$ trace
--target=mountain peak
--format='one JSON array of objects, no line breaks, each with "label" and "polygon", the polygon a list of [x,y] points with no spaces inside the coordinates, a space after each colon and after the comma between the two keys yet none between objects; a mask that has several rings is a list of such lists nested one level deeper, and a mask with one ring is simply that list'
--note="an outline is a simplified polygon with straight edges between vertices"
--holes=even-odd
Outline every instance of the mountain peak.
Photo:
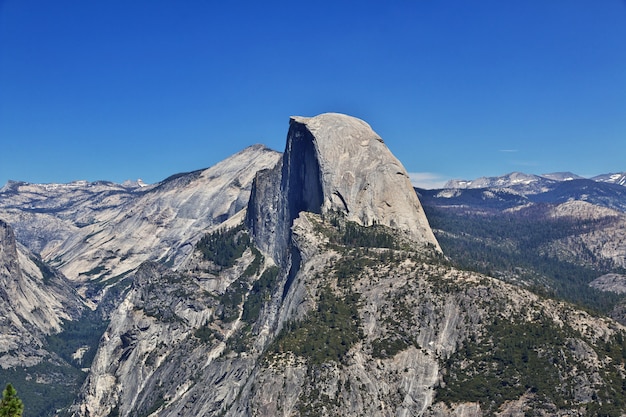
[{"label": "mountain peak", "polygon": [[[302,210],[320,214],[340,212],[348,220],[364,226],[379,224],[403,231],[417,241],[439,247],[426,218],[421,205],[412,187],[408,174],[402,165],[388,149],[381,138],[366,122],[351,116],[334,113],[327,113],[312,117],[291,116],[287,142],[281,165],[270,175],[264,173],[258,176],[249,209],[249,219],[253,229],[271,240],[279,239],[267,247],[279,257],[275,250],[286,247],[289,237],[291,223]],[[272,205],[277,212],[275,217],[266,213]],[[271,218],[279,219],[275,224]]]},{"label": "mountain peak", "polygon": [[361,146],[366,146],[368,140],[376,140],[383,143],[382,138],[374,132],[370,125],[364,121],[358,118],[339,113],[324,113],[314,117],[292,116],[290,119],[290,125],[294,123],[305,125],[312,134],[317,137],[333,139],[344,141],[360,141]]},{"label": "mountain peak", "polygon": [[603,182],[616,184],[626,186],[626,172],[621,172],[617,173],[612,173],[600,175],[596,176],[590,179],[599,182]]},{"label": "mountain peak", "polygon": [[556,181],[570,181],[576,179],[582,179],[584,178],[580,176],[571,172],[556,172],[552,173],[542,174],[541,176],[548,179]]}]

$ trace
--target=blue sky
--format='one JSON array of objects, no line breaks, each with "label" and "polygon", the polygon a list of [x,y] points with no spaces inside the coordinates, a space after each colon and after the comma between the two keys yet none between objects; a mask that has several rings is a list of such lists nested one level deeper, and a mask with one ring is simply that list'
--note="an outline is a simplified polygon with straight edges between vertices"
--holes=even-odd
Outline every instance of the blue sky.
[{"label": "blue sky", "polygon": [[460,0],[268,2],[248,1],[96,0],[0,0],[0,185],[11,179],[32,182],[67,182],[80,179],[121,181],[140,178],[153,183],[175,173],[208,167],[257,142],[283,151],[290,115],[310,116],[329,111],[351,114],[367,121],[414,176],[429,179],[424,186],[441,184],[445,179],[503,175],[516,170],[536,174],[568,170],[584,176],[626,171],[626,2],[622,0]]}]

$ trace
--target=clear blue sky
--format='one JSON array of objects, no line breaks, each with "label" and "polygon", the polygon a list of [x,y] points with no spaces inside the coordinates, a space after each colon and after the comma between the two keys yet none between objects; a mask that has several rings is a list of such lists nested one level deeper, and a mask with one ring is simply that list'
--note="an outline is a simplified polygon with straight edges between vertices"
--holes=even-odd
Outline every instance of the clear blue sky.
[{"label": "clear blue sky", "polygon": [[172,174],[207,167],[250,145],[258,143],[283,151],[290,114],[310,116],[329,111],[346,113],[367,120],[409,171],[439,180],[501,175],[515,170],[537,174],[568,170],[584,176],[626,171],[626,2],[622,0],[448,0],[271,2],[248,1],[100,0],[0,0],[0,185],[11,179],[32,182],[67,182],[80,179],[121,181],[140,178],[154,183]]}]

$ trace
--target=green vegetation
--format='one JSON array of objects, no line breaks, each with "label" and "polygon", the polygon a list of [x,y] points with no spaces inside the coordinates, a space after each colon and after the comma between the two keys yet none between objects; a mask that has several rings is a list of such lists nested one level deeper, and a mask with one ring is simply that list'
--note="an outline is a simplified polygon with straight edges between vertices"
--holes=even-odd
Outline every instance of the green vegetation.
[{"label": "green vegetation", "polygon": [[0,417],[21,417],[23,413],[24,407],[22,400],[17,396],[17,392],[12,384],[8,383],[2,394],[2,399],[0,402]]},{"label": "green vegetation", "polygon": [[248,289],[248,285],[245,279],[239,278],[229,285],[224,294],[220,297],[221,305],[221,310],[219,316],[222,321],[227,322],[231,322],[235,320],[239,317],[240,310],[240,306]]},{"label": "green vegetation", "polygon": [[203,255],[206,260],[210,261],[223,268],[227,268],[232,267],[250,245],[250,240],[249,236],[244,230],[244,225],[242,224],[234,228],[226,230],[219,230],[206,235],[197,243],[196,247]]},{"label": "green vegetation", "polygon": [[611,310],[622,297],[616,294],[600,291],[588,286],[591,281],[604,273],[617,271],[609,261],[597,259],[589,251],[581,251],[577,259],[567,261],[559,259],[546,253],[546,249],[552,245],[555,240],[576,235],[597,227],[597,220],[579,221],[580,220],[546,218],[541,212],[494,213],[489,215],[460,213],[441,208],[424,206],[431,226],[442,231],[437,233],[437,238],[444,252],[458,268],[476,271],[498,277],[516,277],[531,285],[534,290],[545,295],[566,300],[573,303],[605,313]]},{"label": "green vegetation", "polygon": [[[393,230],[385,226],[377,225],[366,227],[346,220],[340,213],[330,213],[324,222],[316,223],[316,230],[329,238],[331,247],[342,254],[324,270],[318,273],[316,279],[321,285],[317,288],[316,307],[300,320],[288,323],[268,350],[275,353],[290,352],[307,359],[310,364],[317,365],[331,361],[340,362],[355,343],[363,338],[359,313],[360,295],[354,291],[352,285],[366,271],[391,264],[396,264],[417,253],[401,246]],[[373,349],[382,357],[390,356],[408,346],[404,338],[391,335],[373,343]]]},{"label": "green vegetation", "polygon": [[317,308],[309,313],[304,320],[293,322],[286,325],[274,342],[270,350],[276,353],[288,351],[306,358],[313,364],[319,364],[329,361],[341,361],[352,345],[362,338],[362,334],[358,312],[359,294],[349,294],[345,297],[341,298],[335,295],[330,288],[323,288],[319,297]]},{"label": "green vegetation", "polygon": [[41,272],[43,277],[43,282],[45,285],[49,285],[54,277],[55,277],[55,273],[51,267],[47,263],[42,261],[39,257],[35,256],[30,256],[30,258],[37,266]]},{"label": "green vegetation", "polygon": [[159,393],[154,401],[150,407],[144,412],[140,414],[139,413],[139,417],[146,417],[152,414],[158,410],[161,407],[166,404],[166,400],[163,398],[163,394]]},{"label": "green vegetation", "polygon": [[[490,336],[480,341],[468,341],[449,362],[450,372],[445,379],[446,387],[437,391],[438,399],[448,402],[478,401],[484,409],[492,411],[508,400],[517,399],[527,391],[536,393],[560,406],[564,405],[563,394],[556,389],[560,384],[557,365],[563,360],[560,349],[566,344],[566,337],[562,331],[546,320],[538,323],[520,323],[516,324],[501,320],[488,327],[486,334]],[[470,363],[461,366],[464,360]]]},{"label": "green vegetation", "polygon": [[232,337],[228,339],[227,343],[227,347],[228,351],[232,351],[236,353],[250,352],[252,347],[252,336],[253,338],[252,328],[250,324],[245,324],[240,330],[235,333]]},{"label": "green vegetation", "polygon": [[[484,337],[467,341],[446,363],[447,372],[444,376],[444,385],[437,390],[437,399],[448,404],[462,402],[479,402],[483,410],[493,414],[506,401],[516,399],[528,392],[535,394],[541,402],[554,404],[559,409],[584,406],[595,411],[589,415],[619,416],[626,402],[626,386],[615,370],[604,373],[605,387],[596,394],[593,403],[580,403],[574,396],[579,381],[576,375],[569,375],[566,370],[575,366],[579,374],[592,371],[572,355],[573,341],[582,337],[568,327],[560,328],[547,318],[534,322],[513,322],[497,318],[487,328]],[[617,359],[616,366],[624,361],[622,356],[626,355],[626,345],[613,342],[609,344]],[[583,380],[593,380],[589,373]],[[604,356],[600,351],[600,359]]]},{"label": "green vegetation", "polygon": [[204,325],[195,330],[194,336],[204,343],[211,343],[217,339],[221,339],[221,335],[217,332],[206,325]]},{"label": "green vegetation", "polygon": [[259,279],[255,281],[243,307],[242,320],[252,323],[258,319],[261,309],[265,302],[269,300],[272,292],[276,284],[279,272],[279,269],[276,265],[265,270]]},{"label": "green vegetation", "polygon": [[[80,319],[72,321],[64,321],[62,332],[48,336],[46,340],[48,349],[64,360],[60,362],[43,361],[32,367],[0,370],[0,380],[13,380],[23,396],[26,409],[24,416],[43,416],[54,415],[56,411],[70,405],[78,389],[87,375],[80,369],[89,367],[95,356],[100,338],[108,326],[108,322],[103,320],[99,313],[86,309]],[[81,348],[86,349],[81,359],[73,359],[73,354]]]},{"label": "green vegetation", "polygon": [[89,277],[97,275],[101,273],[107,268],[103,267],[105,266],[99,265],[88,271],[79,273],[79,276],[87,276]]},{"label": "green vegetation", "polygon": [[85,377],[85,373],[66,364],[56,364],[44,361],[34,366],[26,368],[21,367],[5,369],[0,368],[0,381],[13,381],[13,386],[17,389],[24,404],[24,417],[47,416],[57,415],[56,411],[70,405]]},{"label": "green vegetation", "polygon": [[261,269],[263,263],[264,257],[256,247],[252,245],[250,245],[251,250],[254,256],[253,260],[246,269],[243,274],[244,277],[250,277],[255,275],[259,273]]},{"label": "green vegetation", "polygon": [[398,246],[392,230],[387,227],[381,225],[363,226],[351,221],[347,221],[342,223],[337,223],[338,233],[333,240],[336,243],[350,247],[388,248],[397,248]]},{"label": "green vegetation", "polygon": [[[89,367],[94,357],[101,337],[105,331],[108,325],[108,321],[103,320],[97,312],[86,309],[82,316],[79,320],[71,321],[64,321],[62,332],[48,336],[46,339],[50,350],[56,353],[67,362],[78,368]],[[80,360],[74,360],[72,356],[80,347],[87,347],[88,349]]]},{"label": "green vegetation", "polygon": [[391,336],[375,340],[371,343],[372,351],[372,357],[381,359],[390,358],[394,356],[398,353],[408,348],[413,344],[401,335],[393,335]]},{"label": "green vegetation", "polygon": [[[0,381],[13,381],[13,385],[19,392],[24,404],[24,417],[58,415],[57,411],[70,405],[87,374],[81,370],[90,366],[96,352],[100,338],[106,329],[108,322],[103,320],[99,313],[86,309],[82,316],[77,320],[63,322],[63,331],[57,334],[49,335],[46,339],[47,349],[57,355],[52,359],[45,359],[33,366],[0,369]],[[72,355],[80,349],[85,349],[82,358],[73,359]]]},{"label": "green vegetation", "polygon": [[328,237],[330,243],[333,248],[339,250],[348,250],[357,248],[366,249],[371,248],[396,249],[411,250],[410,245],[398,238],[398,231],[386,226],[378,224],[374,224],[369,226],[364,226],[352,221],[348,221],[343,213],[332,212],[322,216],[322,222],[316,223],[316,230]]}]

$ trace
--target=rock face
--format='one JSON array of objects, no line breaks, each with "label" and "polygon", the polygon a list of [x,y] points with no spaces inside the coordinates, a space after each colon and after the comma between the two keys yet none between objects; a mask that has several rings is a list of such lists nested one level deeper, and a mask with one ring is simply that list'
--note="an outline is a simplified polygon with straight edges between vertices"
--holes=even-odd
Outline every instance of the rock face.
[{"label": "rock face", "polygon": [[84,308],[79,296],[64,277],[48,267],[33,254],[17,243],[12,228],[0,219],[0,368],[5,369],[17,366],[29,367],[37,364],[51,355],[44,349],[44,336],[61,331],[62,321],[76,319]]},{"label": "rock face", "polygon": [[[621,415],[626,409],[625,370],[626,328],[609,318],[593,316],[570,305],[478,273],[455,269],[442,254],[403,168],[366,123],[344,115],[326,114],[311,118],[292,117],[284,155],[255,146],[207,170],[173,176],[158,185],[120,192],[119,205],[75,205],[66,198],[52,210],[75,230],[58,244],[42,241],[39,247],[60,249],[59,264],[83,285],[105,286],[119,278],[128,285],[115,304],[84,383],[65,416],[226,416],[230,417],[340,415],[412,416],[549,415]],[[21,248],[10,232],[0,232],[0,278],[9,298],[18,299],[27,287],[20,284],[26,263],[19,260]],[[30,196],[31,211],[6,203],[5,212],[16,218],[41,215],[52,202]],[[26,316],[28,302],[6,312],[8,320]],[[106,184],[97,201],[112,201]],[[12,184],[0,193],[13,193],[24,185]],[[70,311],[72,305],[60,303],[59,310]],[[43,278],[36,282],[40,288],[47,288]]]},{"label": "rock face", "polygon": [[142,262],[152,260],[166,262],[176,268],[192,250],[193,244],[209,229],[220,226],[223,221],[245,210],[253,180],[257,171],[273,167],[280,158],[280,154],[261,145],[254,145],[207,169],[173,176],[157,184],[145,187],[120,185],[106,182],[38,185],[14,182],[4,187],[0,196],[0,215],[16,226],[18,238],[65,274],[69,279],[83,283],[81,292],[97,304],[103,293],[88,290],[92,281],[105,282],[114,278],[119,279],[139,267]]},{"label": "rock face", "polygon": [[[192,415],[255,416],[360,415],[395,416],[475,416],[499,413],[513,415],[539,410],[538,415],[567,415],[608,412],[621,401],[621,379],[624,375],[620,354],[626,354],[624,327],[609,319],[599,318],[486,276],[451,268],[443,259],[403,170],[365,123],[346,116],[330,114],[309,119],[292,118],[284,157],[274,166],[256,174],[245,224],[205,236],[175,271],[162,264],[147,261],[135,273],[131,290],[113,314],[86,382],[71,412],[76,416],[139,415],[166,416]],[[239,218],[235,216],[227,220],[232,227]]]},{"label": "rock face", "polygon": [[621,274],[611,273],[610,274],[606,274],[599,277],[590,283],[589,282],[589,286],[596,288],[603,291],[608,291],[617,293],[622,294],[626,294],[626,276]]},{"label": "rock face", "polygon": [[[419,201],[412,188],[407,172],[399,161],[393,156],[380,137],[363,121],[343,114],[327,113],[312,118],[291,117],[286,147],[281,164],[271,171],[259,174],[249,206],[248,218],[258,242],[279,261],[286,258],[280,249],[288,246],[290,224],[302,210],[322,214],[339,213],[349,220],[365,226],[377,224],[384,225],[409,235],[417,242],[439,248]],[[285,219],[285,223],[281,225],[282,221],[274,222],[274,218]]]},{"label": "rock face", "polygon": [[[611,320],[594,317],[565,304],[543,298],[503,282],[474,273],[459,271],[438,263],[439,257],[411,249],[376,248],[369,229],[357,229],[369,246],[339,244],[343,229],[323,220],[319,214],[304,212],[293,222],[293,242],[302,259],[294,276],[267,263],[250,277],[246,273],[254,263],[253,252],[246,249],[232,266],[202,277],[198,273],[198,264],[188,264],[185,272],[173,272],[154,264],[145,264],[136,274],[134,288],[115,312],[73,413],[79,416],[136,415],[173,416],[184,415],[265,416],[287,415],[480,416],[485,413],[542,410],[539,415],[572,415],[593,406],[598,397],[606,407],[616,403],[609,387],[621,383],[621,363],[617,359],[626,349],[617,340],[625,329]],[[227,282],[225,291],[209,284],[211,280]],[[616,349],[614,357],[604,349],[605,345]],[[271,280],[268,271],[278,272]]]}]

